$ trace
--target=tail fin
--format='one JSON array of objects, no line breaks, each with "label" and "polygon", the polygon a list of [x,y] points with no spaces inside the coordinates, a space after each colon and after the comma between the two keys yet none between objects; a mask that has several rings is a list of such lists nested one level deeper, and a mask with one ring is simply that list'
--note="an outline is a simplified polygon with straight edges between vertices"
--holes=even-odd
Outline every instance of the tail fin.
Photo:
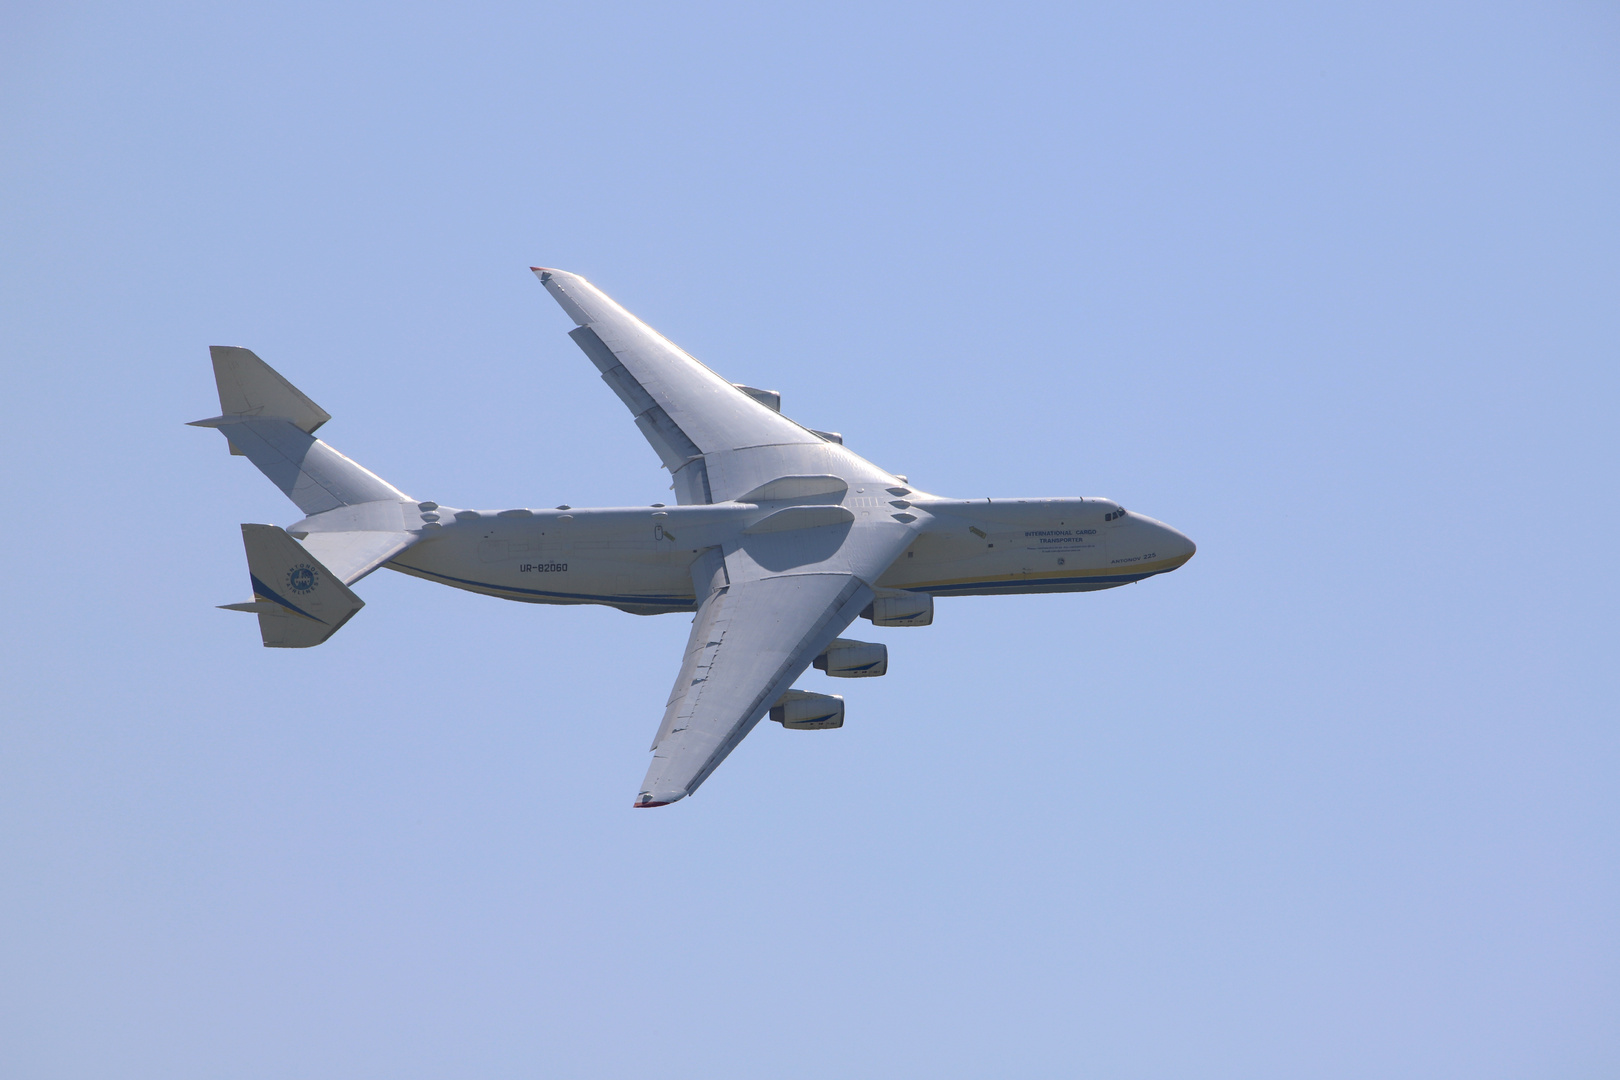
[{"label": "tail fin", "polygon": [[222,415],[252,415],[286,419],[306,433],[312,433],[332,417],[247,348],[212,345],[210,353],[216,379]]},{"label": "tail fin", "polygon": [[344,506],[377,501],[408,501],[410,497],[310,434],[331,416],[248,349],[216,346],[211,352],[222,411],[220,416],[193,422],[193,426],[218,428],[226,437],[233,452],[245,455],[309,516]]},{"label": "tail fin", "polygon": [[266,647],[305,648],[323,643],[363,606],[364,602],[284,530],[273,525],[245,524],[241,526],[255,600],[245,603],[220,605],[227,609],[257,613],[263,642]]}]

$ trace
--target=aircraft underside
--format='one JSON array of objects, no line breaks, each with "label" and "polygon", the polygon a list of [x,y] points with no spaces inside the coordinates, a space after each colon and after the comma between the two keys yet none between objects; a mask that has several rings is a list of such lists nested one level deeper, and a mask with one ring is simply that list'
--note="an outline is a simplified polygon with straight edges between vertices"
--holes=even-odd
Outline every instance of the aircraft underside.
[{"label": "aircraft underside", "polygon": [[[703,548],[679,543],[688,518],[710,518],[710,513],[688,514],[684,508],[651,507],[590,510],[443,511],[446,520],[432,535],[385,564],[389,569],[465,590],[526,603],[607,605],[639,615],[693,610],[697,604],[690,567]],[[914,542],[875,584],[881,588],[922,592],[937,596],[1003,595],[1094,591],[1132,583],[1176,568],[1189,557],[1180,544],[1138,514],[1095,526],[1117,506],[1105,499],[978,500],[973,502],[913,497],[912,505],[927,510],[940,527],[919,532]],[[693,522],[693,530],[706,530],[710,524]]]},{"label": "aircraft underside", "polygon": [[692,794],[756,725],[767,717],[793,730],[826,730],[843,725],[843,697],[793,688],[811,666],[835,678],[874,678],[887,672],[887,646],[838,636],[858,617],[882,626],[929,626],[937,597],[1110,589],[1175,569],[1193,556],[1193,542],[1167,526],[1100,498],[952,500],[930,495],[844,447],[842,435],[806,428],[781,414],[779,394],[728,382],[650,328],[579,276],[535,267],[540,281],[577,325],[569,334],[627,408],[671,478],[678,506],[462,510],[412,498],[313,435],[331,416],[249,350],[221,345],[211,349],[221,413],[194,424],[219,430],[233,453],[245,456],[307,515],[292,526],[242,525],[253,599],[223,607],[256,614],[265,647],[306,649],[326,641],[365,605],[350,587],[380,566],[463,590],[529,603],[606,605],[637,614],[690,613],[691,633],[652,745],[653,759],[633,805],[660,807]]}]

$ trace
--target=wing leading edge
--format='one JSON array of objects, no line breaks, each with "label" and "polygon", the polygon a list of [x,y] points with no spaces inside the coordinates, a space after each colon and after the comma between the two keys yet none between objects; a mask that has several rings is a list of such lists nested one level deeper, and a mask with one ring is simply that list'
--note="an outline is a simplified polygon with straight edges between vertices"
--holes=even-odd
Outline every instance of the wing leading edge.
[{"label": "wing leading edge", "polygon": [[634,805],[641,807],[665,806],[692,793],[759,722],[819,654],[872,601],[872,589],[852,574],[809,573],[785,575],[720,585],[704,600],[694,621],[684,661],[653,747],[654,756]]},{"label": "wing leading edge", "polygon": [[[911,532],[892,520],[880,524],[822,525],[785,533],[743,534],[722,548],[711,548],[700,555],[692,567],[694,590],[703,600],[696,615],[681,666],[653,745],[654,756],[636,800],[636,806],[666,805],[692,793],[759,722],[816,658],[874,599],[873,581],[910,545]],[[837,549],[832,558],[824,557],[824,544]],[[767,570],[761,561],[781,568]]]},{"label": "wing leading edge", "polygon": [[825,440],[742,391],[651,328],[582,277],[559,269],[530,268],[577,325],[570,335],[631,412],[638,427],[674,478],[678,503],[685,504],[715,502],[708,483],[704,455],[761,446],[822,445]]}]

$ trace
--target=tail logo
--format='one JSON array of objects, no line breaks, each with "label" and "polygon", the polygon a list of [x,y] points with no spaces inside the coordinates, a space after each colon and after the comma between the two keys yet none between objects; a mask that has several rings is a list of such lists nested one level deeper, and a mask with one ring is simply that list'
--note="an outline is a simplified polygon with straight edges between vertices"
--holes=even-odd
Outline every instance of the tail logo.
[{"label": "tail logo", "polygon": [[318,583],[318,575],[314,568],[308,564],[298,564],[288,571],[287,578],[287,584],[292,591],[301,595],[311,593]]}]

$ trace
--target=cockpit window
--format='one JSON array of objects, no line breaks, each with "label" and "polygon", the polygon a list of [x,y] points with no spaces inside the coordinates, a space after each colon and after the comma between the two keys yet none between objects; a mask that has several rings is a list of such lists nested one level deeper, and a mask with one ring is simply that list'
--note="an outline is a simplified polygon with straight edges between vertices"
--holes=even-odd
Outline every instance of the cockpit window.
[{"label": "cockpit window", "polygon": [[1105,517],[1105,521],[1111,521],[1125,516],[1127,511],[1122,507],[1117,510],[1106,514]]}]

